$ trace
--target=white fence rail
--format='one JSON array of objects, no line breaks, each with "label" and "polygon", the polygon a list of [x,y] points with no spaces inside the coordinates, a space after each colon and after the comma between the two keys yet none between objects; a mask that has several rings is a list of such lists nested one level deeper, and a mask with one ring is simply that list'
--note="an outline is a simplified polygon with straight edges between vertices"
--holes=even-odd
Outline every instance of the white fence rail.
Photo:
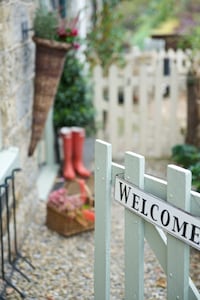
[{"label": "white fence rail", "polygon": [[127,63],[125,69],[120,69],[113,65],[110,67],[108,75],[104,76],[101,66],[97,66],[94,71],[94,103],[96,111],[96,122],[98,130],[97,137],[106,140],[112,144],[114,157],[119,158],[126,149],[130,149],[136,152],[139,152],[146,156],[153,157],[169,156],[173,145],[184,142],[184,135],[186,128],[187,111],[186,102],[186,74],[189,67],[189,62],[183,52],[176,53],[170,51],[166,52],[127,56]]},{"label": "white fence rail", "polygon": [[[166,205],[176,208],[181,211],[180,215],[184,212],[193,214],[197,223],[200,223],[200,194],[195,192],[191,191],[191,175],[190,171],[171,165],[168,166],[167,173],[167,182],[148,175],[144,173],[144,167],[145,161],[143,156],[130,152],[125,152],[125,161],[124,166],[113,163],[112,158],[112,145],[97,139],[95,147],[95,214],[96,218],[95,225],[95,255],[94,282],[95,300],[110,300],[110,253],[112,253],[112,249],[110,249],[111,230],[111,225],[112,189],[115,183],[115,175],[120,174],[130,184],[138,187],[148,194],[160,199]],[[190,278],[189,273],[190,247],[187,243],[187,238],[199,247],[200,242],[199,235],[199,227],[193,227],[190,238],[185,230],[187,225],[184,220],[177,221],[177,231],[182,234],[185,238],[186,243],[172,235],[165,232],[159,227],[153,225],[136,213],[134,213],[125,207],[125,237],[124,241],[125,259],[125,300],[131,300],[135,299],[140,300],[144,300],[144,237],[151,247],[166,274],[167,282],[167,299],[195,300],[200,299],[199,292]],[[132,206],[136,212],[139,207],[143,210],[143,215],[147,215],[145,208],[140,206],[141,199],[137,198]],[[164,214],[162,210],[163,223],[166,227],[172,215],[166,209]],[[152,215],[154,208],[158,211],[160,207],[150,207]]]}]

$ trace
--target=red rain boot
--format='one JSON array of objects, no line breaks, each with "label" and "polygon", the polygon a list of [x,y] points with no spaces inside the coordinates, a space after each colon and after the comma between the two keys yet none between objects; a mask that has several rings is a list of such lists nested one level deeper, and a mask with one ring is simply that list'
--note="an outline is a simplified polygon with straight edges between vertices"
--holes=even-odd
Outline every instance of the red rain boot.
[{"label": "red rain boot", "polygon": [[74,169],[72,163],[72,134],[71,129],[70,129],[66,127],[62,127],[60,131],[63,142],[63,148],[64,160],[63,171],[63,175],[65,179],[72,180],[75,178],[75,174]]},{"label": "red rain boot", "polygon": [[91,175],[91,172],[87,170],[83,164],[83,149],[85,137],[85,132],[84,128],[78,127],[74,127],[72,128],[73,150],[73,162],[74,168],[78,175],[82,177],[87,178]]}]

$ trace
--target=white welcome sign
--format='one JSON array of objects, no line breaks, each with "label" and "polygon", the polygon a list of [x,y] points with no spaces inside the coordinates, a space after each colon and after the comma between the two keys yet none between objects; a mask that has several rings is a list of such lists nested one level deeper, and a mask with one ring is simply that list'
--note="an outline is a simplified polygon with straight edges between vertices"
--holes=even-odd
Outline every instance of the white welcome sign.
[{"label": "white welcome sign", "polygon": [[200,218],[195,217],[192,215],[148,193],[131,184],[117,176],[116,175],[115,183],[115,187],[114,196],[116,201],[117,201],[134,213],[135,213],[149,222],[164,229],[170,234],[182,240],[186,243],[199,250],[200,250]]}]

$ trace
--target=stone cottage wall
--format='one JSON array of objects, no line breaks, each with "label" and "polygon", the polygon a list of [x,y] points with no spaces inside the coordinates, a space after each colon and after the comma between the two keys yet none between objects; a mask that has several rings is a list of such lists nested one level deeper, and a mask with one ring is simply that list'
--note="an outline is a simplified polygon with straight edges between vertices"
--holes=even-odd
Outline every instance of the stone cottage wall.
[{"label": "stone cottage wall", "polygon": [[36,156],[30,158],[27,154],[30,139],[32,115],[32,107],[34,88],[33,82],[34,74],[34,58],[35,51],[34,44],[31,39],[32,32],[28,33],[29,37],[25,40],[23,37],[22,27],[32,27],[32,20],[36,2],[33,0],[0,0],[0,114],[1,150],[13,146],[18,147],[20,154],[20,166],[22,170],[16,177],[17,182],[16,186],[17,204],[17,217],[19,233],[18,236],[23,237],[28,224],[30,221],[37,205],[37,198],[36,182],[38,171]]},{"label": "stone cottage wall", "polygon": [[[32,28],[33,18],[36,7],[39,4],[50,3],[49,0],[0,0],[0,151],[11,146],[18,147],[20,155],[19,161],[22,171],[16,175],[17,215],[18,231],[19,229],[18,238],[23,239],[28,225],[32,219],[33,214],[37,213],[38,194],[36,184],[38,178],[39,172],[37,157],[36,152],[32,157],[28,157],[28,151],[31,133],[32,113],[32,109],[34,94],[34,78],[35,56],[35,46],[31,39],[33,32],[23,32],[22,28]],[[87,2],[87,0],[69,1],[71,10],[70,14],[73,18],[72,10],[77,13]],[[88,18],[84,9],[81,16],[81,35],[85,37]]]}]

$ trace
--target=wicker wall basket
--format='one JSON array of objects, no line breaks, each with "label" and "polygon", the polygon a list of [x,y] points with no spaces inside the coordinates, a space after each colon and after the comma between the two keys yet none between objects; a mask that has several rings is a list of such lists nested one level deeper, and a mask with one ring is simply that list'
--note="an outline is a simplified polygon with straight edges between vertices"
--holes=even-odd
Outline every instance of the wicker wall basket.
[{"label": "wicker wall basket", "polygon": [[30,157],[33,154],[35,149],[38,142],[41,138],[47,117],[49,111],[53,104],[57,89],[62,73],[65,60],[66,52],[71,49],[71,45],[69,44],[53,41],[45,40],[37,38],[32,38],[36,44],[36,59],[35,82],[35,91],[33,107],[32,128],[32,132],[31,139],[28,153]]}]

